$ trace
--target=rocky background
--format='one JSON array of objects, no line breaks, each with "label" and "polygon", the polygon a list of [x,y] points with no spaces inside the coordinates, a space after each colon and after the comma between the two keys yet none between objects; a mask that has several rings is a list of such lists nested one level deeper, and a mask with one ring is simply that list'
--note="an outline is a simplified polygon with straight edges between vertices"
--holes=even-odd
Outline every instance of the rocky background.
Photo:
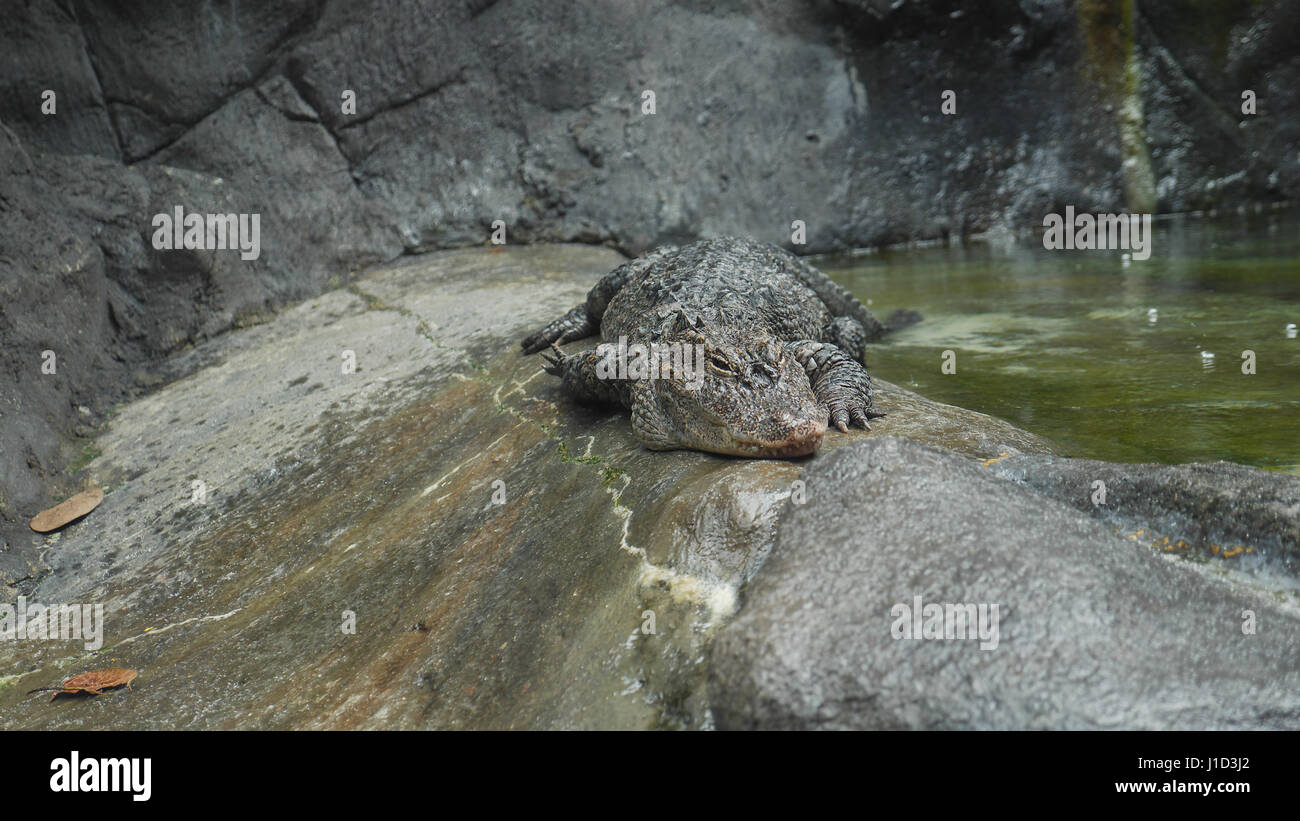
[{"label": "rocky background", "polygon": [[[68,468],[91,456],[88,437],[120,401],[160,384],[162,357],[351,280],[360,269],[407,254],[484,242],[494,219],[507,224],[510,242],[557,241],[606,244],[631,253],[664,241],[733,232],[784,243],[793,219],[807,222],[807,252],[1020,228],[1069,203],[1080,209],[1182,211],[1295,199],[1300,188],[1296,111],[1300,106],[1300,3],[1159,0],[1027,0],[975,4],[948,0],[806,0],[802,2],[549,2],[545,0],[208,2],[17,0],[6,5],[0,38],[0,579],[14,585],[31,576],[29,516],[74,489]],[[250,263],[231,253],[157,252],[149,244],[151,217],[179,205],[198,212],[254,212],[262,214],[262,256]],[[1239,114],[1245,88],[1258,95],[1257,115]],[[939,114],[944,89],[956,91],[957,114]],[[45,350],[56,352],[57,373],[41,373]],[[56,113],[41,113],[45,90],[55,91]],[[356,113],[343,114],[342,94],[355,91]],[[655,93],[655,114],[642,113],[646,90]]]}]

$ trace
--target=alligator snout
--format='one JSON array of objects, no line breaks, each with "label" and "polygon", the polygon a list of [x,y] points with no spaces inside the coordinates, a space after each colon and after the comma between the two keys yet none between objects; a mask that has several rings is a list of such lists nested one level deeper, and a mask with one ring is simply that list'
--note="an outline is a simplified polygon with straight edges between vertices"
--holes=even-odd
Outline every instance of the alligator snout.
[{"label": "alligator snout", "polygon": [[795,421],[790,415],[786,414],[774,420],[774,429],[785,431],[786,435],[758,444],[756,456],[772,458],[787,458],[808,455],[817,451],[820,447],[827,429],[827,420],[823,418],[814,418]]}]

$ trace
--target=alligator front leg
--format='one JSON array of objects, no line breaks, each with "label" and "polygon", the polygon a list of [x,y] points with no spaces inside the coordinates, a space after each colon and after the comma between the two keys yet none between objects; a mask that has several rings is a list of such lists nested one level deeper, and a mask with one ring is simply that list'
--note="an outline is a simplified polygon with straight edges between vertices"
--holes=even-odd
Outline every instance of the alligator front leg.
[{"label": "alligator front leg", "polygon": [[873,388],[868,373],[860,363],[833,344],[809,340],[800,340],[792,343],[795,357],[804,367],[815,395],[828,408],[830,424],[847,433],[850,424],[870,430],[869,420],[886,415],[872,409]]},{"label": "alligator front leg", "polygon": [[542,353],[545,372],[560,377],[564,390],[579,401],[596,404],[616,404],[631,407],[628,381],[610,378],[608,367],[600,367],[604,354],[596,349],[573,355],[566,354],[553,344],[550,351]]},{"label": "alligator front leg", "polygon": [[861,362],[866,349],[867,333],[860,321],[850,316],[838,316],[823,331],[823,341],[836,346],[856,361]]},{"label": "alligator front leg", "polygon": [[525,338],[521,343],[521,348],[525,354],[537,353],[551,345],[556,345],[594,335],[599,329],[597,324],[589,317],[586,305],[584,304],[571,309],[559,319],[554,321],[540,330]]},{"label": "alligator front leg", "polygon": [[651,380],[610,378],[610,363],[600,364],[605,355],[598,349],[570,356],[553,346],[550,351],[543,353],[545,371],[561,378],[564,390],[582,402],[597,404],[615,404],[632,409],[632,427],[637,439],[650,450],[671,450],[683,447],[679,432],[660,406]]}]

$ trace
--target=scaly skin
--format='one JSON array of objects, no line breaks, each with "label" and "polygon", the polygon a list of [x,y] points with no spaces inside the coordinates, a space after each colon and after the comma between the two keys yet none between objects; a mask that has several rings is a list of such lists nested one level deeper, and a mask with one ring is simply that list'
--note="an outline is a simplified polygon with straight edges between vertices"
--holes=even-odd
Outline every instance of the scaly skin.
[{"label": "scaly skin", "polygon": [[[524,354],[545,351],[546,371],[561,378],[565,390],[582,401],[620,404],[631,409],[634,433],[648,448],[662,450],[683,448],[750,457],[795,457],[818,450],[829,422],[844,433],[853,425],[869,430],[869,419],[884,415],[872,409],[872,384],[860,361],[867,343],[886,330],[857,299],[822,273],[781,248],[745,239],[717,238],[681,247],[664,246],[614,269],[591,290],[586,302],[521,342]],[[607,343],[687,346],[687,351],[703,351],[702,368],[670,368],[649,379],[640,374],[612,373],[600,364],[610,346],[576,355],[564,354],[557,345],[597,334]]]}]

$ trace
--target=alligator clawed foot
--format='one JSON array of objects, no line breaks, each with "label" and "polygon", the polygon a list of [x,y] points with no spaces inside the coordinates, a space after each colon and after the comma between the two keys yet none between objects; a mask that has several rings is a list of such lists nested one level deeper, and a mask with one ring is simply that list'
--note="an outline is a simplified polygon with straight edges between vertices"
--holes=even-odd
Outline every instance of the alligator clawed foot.
[{"label": "alligator clawed foot", "polygon": [[549,351],[545,351],[540,354],[544,362],[543,368],[548,374],[555,375],[563,375],[565,362],[569,357],[552,341]]},{"label": "alligator clawed foot", "polygon": [[883,417],[885,414],[872,409],[872,394],[870,382],[864,371],[858,373],[850,372],[831,375],[820,386],[819,395],[823,396],[829,413],[829,424],[842,432],[847,433],[851,427],[859,427],[867,431],[871,430],[869,419]]}]

